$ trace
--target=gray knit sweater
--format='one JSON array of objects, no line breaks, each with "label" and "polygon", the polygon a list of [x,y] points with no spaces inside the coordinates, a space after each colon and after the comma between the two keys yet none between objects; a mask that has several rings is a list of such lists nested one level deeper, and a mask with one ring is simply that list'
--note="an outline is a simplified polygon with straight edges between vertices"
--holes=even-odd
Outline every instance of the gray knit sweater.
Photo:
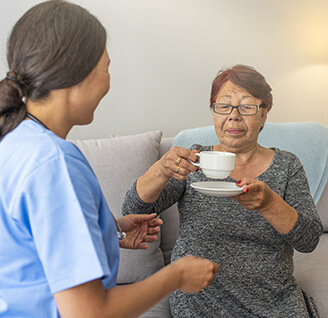
[{"label": "gray knit sweater", "polygon": [[[293,276],[293,249],[303,252],[310,252],[315,249],[322,231],[322,225],[310,193],[306,176],[301,163],[295,155],[275,148],[275,155],[269,168],[257,178],[264,182],[290,205],[298,211],[299,217],[293,229],[286,235],[279,234],[257,211],[247,211],[233,198],[208,196],[195,191],[189,184],[200,181],[214,181],[206,177],[201,171],[191,173],[186,181],[170,180],[157,201],[153,204],[144,203],[137,195],[135,184],[127,193],[123,207],[124,213],[149,213],[154,211],[160,213],[176,202],[178,202],[180,225],[179,235],[172,253],[172,261],[189,254],[201,256],[217,262],[220,266],[220,271],[211,286],[198,293],[184,293],[178,290],[171,295],[170,304],[173,317],[203,318],[208,317],[257,317],[280,318],[291,317],[295,318],[310,317],[318,317],[312,298],[304,294]],[[214,148],[195,145],[191,149],[210,150]],[[229,177],[226,181],[237,182]]]}]

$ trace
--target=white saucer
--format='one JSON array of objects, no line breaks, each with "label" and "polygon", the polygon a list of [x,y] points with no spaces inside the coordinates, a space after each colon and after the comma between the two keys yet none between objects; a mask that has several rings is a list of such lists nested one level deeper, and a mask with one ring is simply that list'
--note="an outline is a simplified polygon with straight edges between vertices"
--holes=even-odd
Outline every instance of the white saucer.
[{"label": "white saucer", "polygon": [[228,197],[235,196],[242,193],[243,191],[243,187],[237,187],[235,183],[231,182],[213,182],[209,181],[211,182],[196,182],[191,184],[191,187],[195,189],[197,191],[203,194],[213,196],[224,197],[222,196]]}]

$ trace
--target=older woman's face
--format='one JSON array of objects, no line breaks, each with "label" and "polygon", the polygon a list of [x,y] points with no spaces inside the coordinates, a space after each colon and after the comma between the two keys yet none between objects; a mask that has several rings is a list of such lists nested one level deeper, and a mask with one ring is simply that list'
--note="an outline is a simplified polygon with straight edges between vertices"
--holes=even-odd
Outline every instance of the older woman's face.
[{"label": "older woman's face", "polygon": [[[228,115],[223,115],[214,113],[214,124],[216,132],[222,148],[224,150],[238,153],[250,150],[257,145],[257,141],[260,130],[263,126],[267,116],[267,109],[263,108],[259,108],[257,114],[248,116],[238,114],[237,109],[233,109],[232,113]],[[230,81],[226,81],[222,86],[216,98],[216,103],[226,103],[235,106],[243,104],[254,104],[261,105],[261,100],[254,97],[244,89],[234,84]]]}]

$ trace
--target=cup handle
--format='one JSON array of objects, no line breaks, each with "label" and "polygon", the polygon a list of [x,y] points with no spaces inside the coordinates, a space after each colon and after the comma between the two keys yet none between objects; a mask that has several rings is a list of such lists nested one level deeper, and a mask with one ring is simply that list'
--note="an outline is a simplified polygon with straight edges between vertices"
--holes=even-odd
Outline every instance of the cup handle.
[{"label": "cup handle", "polygon": [[[201,165],[199,163],[195,163],[191,161],[190,161],[192,164],[198,167]],[[196,157],[197,155],[199,159],[200,157],[200,153],[195,153]]]}]

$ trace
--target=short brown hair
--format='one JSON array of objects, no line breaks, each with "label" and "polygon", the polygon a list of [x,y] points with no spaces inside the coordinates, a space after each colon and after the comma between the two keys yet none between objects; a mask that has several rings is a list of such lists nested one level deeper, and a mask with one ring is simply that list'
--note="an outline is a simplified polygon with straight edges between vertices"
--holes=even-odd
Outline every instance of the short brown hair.
[{"label": "short brown hair", "polygon": [[236,85],[242,87],[247,91],[253,96],[262,100],[262,107],[266,107],[270,110],[273,102],[273,98],[271,92],[271,88],[263,76],[253,68],[249,66],[243,65],[237,65],[231,68],[219,71],[212,83],[211,93],[210,100],[210,107],[212,107],[221,88],[224,83],[229,80]]}]

